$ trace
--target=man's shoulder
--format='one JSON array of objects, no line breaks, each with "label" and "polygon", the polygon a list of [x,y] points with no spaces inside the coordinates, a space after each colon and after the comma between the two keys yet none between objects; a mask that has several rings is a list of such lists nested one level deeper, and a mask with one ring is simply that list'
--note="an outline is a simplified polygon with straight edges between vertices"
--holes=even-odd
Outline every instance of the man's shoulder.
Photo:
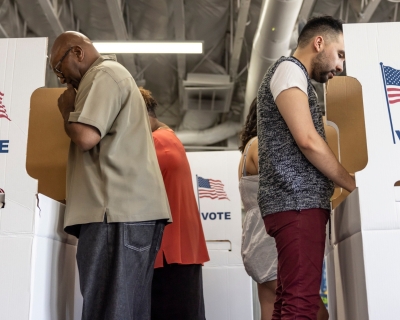
[{"label": "man's shoulder", "polygon": [[100,75],[102,75],[106,77],[110,77],[112,79],[117,83],[118,83],[128,78],[131,80],[132,76],[126,68],[119,63],[113,60],[105,60],[96,67],[93,71],[93,76],[94,78]]},{"label": "man's shoulder", "polygon": [[289,75],[293,72],[297,74],[304,73],[300,66],[296,62],[294,58],[290,57],[286,57],[282,56],[284,57],[279,58],[276,62],[269,67],[266,73],[262,82],[261,86],[265,86],[269,87],[269,84],[273,77],[275,79],[281,75],[286,76],[284,75]]},{"label": "man's shoulder", "polygon": [[297,71],[295,72],[301,71],[303,74],[303,71],[299,64],[298,64],[294,61],[291,59],[289,60],[285,60],[283,61],[278,65],[276,70],[288,70]]},{"label": "man's shoulder", "polygon": [[279,63],[274,72],[274,78],[281,76],[284,77],[292,77],[294,76],[303,80],[307,82],[307,77],[306,72],[298,62],[293,58],[287,58]]}]

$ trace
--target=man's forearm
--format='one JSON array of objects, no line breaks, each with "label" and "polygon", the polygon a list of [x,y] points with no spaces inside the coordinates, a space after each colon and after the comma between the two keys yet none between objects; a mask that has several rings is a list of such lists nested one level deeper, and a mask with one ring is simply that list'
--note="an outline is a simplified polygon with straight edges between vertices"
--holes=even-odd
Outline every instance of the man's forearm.
[{"label": "man's forearm", "polygon": [[69,122],[69,117],[70,113],[68,112],[69,113],[64,113],[62,114],[64,122],[64,129],[66,133],[75,144],[78,139],[80,132],[78,132],[80,127],[74,126],[74,123]]},{"label": "man's forearm", "polygon": [[69,113],[68,116],[63,114],[64,122],[64,129],[66,133],[75,144],[83,151],[87,151],[93,148],[97,144],[98,144],[101,138],[100,134],[97,128],[82,123],[68,122]]},{"label": "man's forearm", "polygon": [[301,151],[310,162],[320,171],[337,185],[351,192],[355,189],[355,180],[338,161],[332,151],[326,143],[322,138],[318,137],[311,144],[306,147],[299,146]]},{"label": "man's forearm", "polygon": [[80,144],[80,134],[83,134],[77,131],[79,131],[79,127],[75,126],[74,123],[69,122],[67,117],[63,115],[64,121],[64,129],[66,133],[73,142],[79,146]]},{"label": "man's forearm", "polygon": [[66,133],[71,139],[72,141],[71,133],[70,124],[67,118],[66,120],[64,117],[64,129]]}]

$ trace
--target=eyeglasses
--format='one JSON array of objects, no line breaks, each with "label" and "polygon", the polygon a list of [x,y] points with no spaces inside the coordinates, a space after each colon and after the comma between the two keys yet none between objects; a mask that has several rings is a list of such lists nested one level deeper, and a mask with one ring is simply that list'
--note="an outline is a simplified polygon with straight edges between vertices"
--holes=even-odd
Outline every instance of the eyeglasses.
[{"label": "eyeglasses", "polygon": [[73,47],[70,47],[65,53],[59,61],[54,68],[54,71],[59,79],[61,79],[65,78],[64,74],[59,69],[60,66],[62,62],[66,57],[70,51],[71,51]]}]

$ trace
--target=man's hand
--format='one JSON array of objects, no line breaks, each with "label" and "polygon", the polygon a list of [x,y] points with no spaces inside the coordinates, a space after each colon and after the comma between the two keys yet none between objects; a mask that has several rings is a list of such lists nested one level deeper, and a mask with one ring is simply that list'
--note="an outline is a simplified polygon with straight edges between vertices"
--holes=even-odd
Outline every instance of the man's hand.
[{"label": "man's hand", "polygon": [[64,91],[60,96],[58,100],[58,106],[61,113],[63,117],[64,121],[68,121],[68,120],[70,113],[74,111],[75,109],[74,102],[75,104],[76,92],[75,90],[70,83],[67,86],[67,90]]},{"label": "man's hand", "polygon": [[87,151],[91,149],[101,141],[101,136],[99,130],[93,126],[82,123],[76,122],[69,122],[69,118],[71,111],[72,113],[75,109],[74,103],[75,105],[76,92],[72,85],[68,83],[67,88],[60,96],[58,100],[58,106],[64,120],[64,128],[66,133],[77,146],[83,151]]},{"label": "man's hand", "polygon": [[[352,178],[352,182],[354,182],[354,184],[351,190],[355,190],[353,189],[356,188],[355,183],[355,174],[353,173],[349,173],[350,177]],[[339,184],[334,183],[335,188],[341,188],[341,186],[337,185]]]}]

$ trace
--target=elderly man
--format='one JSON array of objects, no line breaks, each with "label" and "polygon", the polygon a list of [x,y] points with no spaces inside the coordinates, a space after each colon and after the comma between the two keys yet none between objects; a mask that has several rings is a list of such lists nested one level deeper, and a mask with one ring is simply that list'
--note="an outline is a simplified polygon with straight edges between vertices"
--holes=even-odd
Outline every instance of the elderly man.
[{"label": "elderly man", "polygon": [[273,319],[316,319],[320,299],[319,294],[325,238],[325,225],[329,218],[330,198],[333,192],[333,182],[351,192],[355,187],[355,181],[340,164],[326,143],[321,111],[318,105],[318,100],[310,79],[323,83],[342,71],[345,57],[342,26],[341,22],[331,17],[318,17],[309,21],[300,34],[297,48],[292,57],[282,57],[268,69],[259,89],[257,99],[258,105],[259,171],[260,178],[259,183],[258,201],[268,234],[275,238],[278,255],[277,295]]},{"label": "elderly man", "polygon": [[94,320],[99,319],[150,319],[151,285],[154,263],[160,244],[165,224],[171,217],[166,193],[153,144],[145,103],[130,73],[111,56],[101,56],[87,37],[77,32],[65,32],[57,38],[51,50],[50,65],[62,83],[67,85],[67,89],[58,99],[58,106],[64,121],[65,132],[71,139],[67,172],[67,202],[64,225],[65,231],[79,237],[77,256],[83,304],[82,319]]}]

